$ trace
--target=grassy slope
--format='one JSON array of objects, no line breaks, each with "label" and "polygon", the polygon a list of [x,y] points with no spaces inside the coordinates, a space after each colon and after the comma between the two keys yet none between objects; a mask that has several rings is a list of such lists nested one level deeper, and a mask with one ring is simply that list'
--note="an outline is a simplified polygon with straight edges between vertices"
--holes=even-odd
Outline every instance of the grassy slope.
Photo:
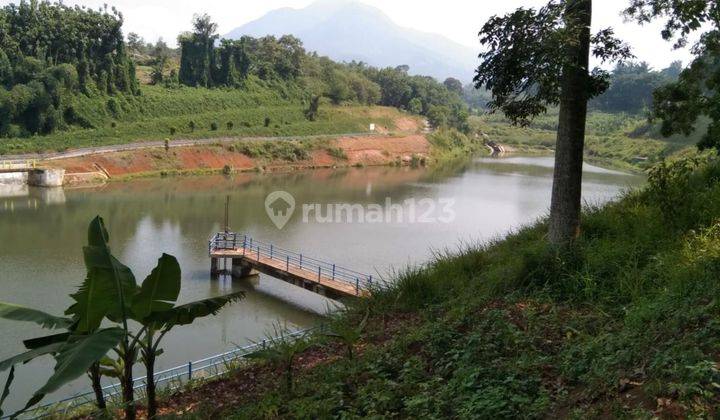
[{"label": "grassy slope", "polygon": [[[657,127],[648,125],[647,120],[641,117],[618,114],[609,114],[594,111],[589,114],[587,123],[586,158],[593,163],[628,170],[645,169],[658,162],[662,155],[681,154],[691,150],[698,140],[699,133],[691,137],[677,136],[663,138],[659,133]],[[543,152],[552,150],[555,146],[557,122],[557,110],[551,110],[548,114],[538,117],[527,127],[522,128],[510,125],[506,119],[499,114],[472,117],[471,124],[489,136],[491,140],[514,147],[521,151]]]},{"label": "grassy slope", "polygon": [[[0,154],[11,154],[63,150],[71,148],[129,143],[134,141],[238,136],[294,136],[359,132],[367,131],[369,122],[373,122],[381,126],[393,127],[392,119],[400,114],[395,110],[360,106],[344,107],[321,106],[318,120],[311,122],[304,117],[305,105],[298,100],[287,99],[301,96],[291,87],[283,86],[272,88],[256,86],[245,91],[235,90],[190,88],[185,87],[169,90],[162,87],[143,86],[141,97],[106,97],[88,98],[81,96],[75,99],[74,106],[94,128],[75,128],[45,136],[22,138],[0,139]],[[265,126],[265,117],[270,117],[269,126]],[[189,126],[190,120],[196,124],[192,131]],[[217,130],[211,130],[212,123],[217,123]],[[228,129],[228,122],[232,122],[232,129]],[[176,134],[170,135],[173,127]]]},{"label": "grassy slope", "polygon": [[[501,241],[442,256],[427,266],[399,274],[396,286],[354,306],[339,322],[357,324],[368,310],[372,318],[354,360],[346,360],[340,352],[327,363],[304,369],[292,394],[285,392],[281,381],[252,380],[262,384],[256,392],[236,398],[238,406],[225,410],[222,415],[235,418],[282,417],[300,418],[355,417],[456,418],[650,417],[717,416],[720,400],[720,166],[716,161],[691,174],[677,166],[654,178],[649,189],[631,194],[602,209],[588,209],[584,216],[582,233],[573,252],[552,251],[544,244],[545,223],[530,226]],[[199,411],[212,414],[214,395],[208,394]],[[387,328],[399,324],[392,335]]]}]

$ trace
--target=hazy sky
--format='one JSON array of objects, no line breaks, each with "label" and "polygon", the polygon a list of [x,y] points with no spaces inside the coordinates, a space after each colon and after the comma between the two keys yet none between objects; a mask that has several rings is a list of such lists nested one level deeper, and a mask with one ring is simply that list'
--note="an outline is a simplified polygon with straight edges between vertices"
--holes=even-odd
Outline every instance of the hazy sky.
[{"label": "hazy sky", "polygon": [[[173,45],[178,34],[190,28],[190,22],[194,13],[208,12],[219,25],[221,35],[242,24],[260,17],[271,10],[283,7],[301,8],[310,4],[313,0],[99,0],[65,0],[64,4],[78,4],[96,8],[106,3],[110,6],[115,6],[125,15],[125,33],[137,32],[147,40],[155,40],[160,36]],[[438,33],[465,45],[479,49],[476,33],[488,17],[494,14],[503,14],[522,6],[539,6],[545,4],[545,0],[357,0],[382,9],[390,18],[400,25],[428,32]],[[620,13],[630,0],[595,0],[594,5],[593,25],[598,28],[610,26],[614,27],[618,35],[631,44],[634,53],[639,59],[647,61],[654,67],[662,67],[674,60],[680,59],[687,63],[691,56],[687,50],[674,51],[671,45],[660,38],[660,24],[641,26],[631,22],[625,23]],[[5,5],[20,0],[0,0],[0,4]]]}]

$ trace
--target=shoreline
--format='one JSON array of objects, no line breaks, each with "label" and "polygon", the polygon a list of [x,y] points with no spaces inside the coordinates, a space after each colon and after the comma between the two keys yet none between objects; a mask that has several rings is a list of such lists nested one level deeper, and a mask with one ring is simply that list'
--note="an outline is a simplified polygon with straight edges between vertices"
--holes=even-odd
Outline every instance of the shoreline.
[{"label": "shoreline", "polygon": [[430,142],[424,134],[403,134],[393,135],[371,134],[367,135],[331,135],[300,138],[294,137],[281,140],[275,138],[251,139],[207,139],[189,144],[154,142],[137,145],[124,145],[111,149],[71,151],[56,155],[37,163],[45,168],[65,170],[65,186],[96,184],[112,181],[125,181],[138,178],[258,172],[289,172],[308,169],[377,166],[424,166],[437,157]]},{"label": "shoreline", "polygon": [[[191,176],[249,173],[285,173],[303,170],[379,166],[426,166],[457,156],[458,150],[439,150],[428,140],[427,133],[361,133],[276,137],[234,137],[139,142],[119,145],[77,149],[40,155],[41,160],[32,162],[45,168],[65,170],[64,187],[77,187],[101,185],[107,182],[119,182],[158,177]],[[519,154],[552,155],[554,151],[548,148],[518,148],[491,140],[482,132],[483,148],[490,152],[490,156],[501,157]],[[643,173],[642,169],[634,166],[586,156],[585,162],[604,168],[632,173]],[[293,147],[289,155],[278,156],[275,149]],[[16,160],[39,155],[13,155]]]}]

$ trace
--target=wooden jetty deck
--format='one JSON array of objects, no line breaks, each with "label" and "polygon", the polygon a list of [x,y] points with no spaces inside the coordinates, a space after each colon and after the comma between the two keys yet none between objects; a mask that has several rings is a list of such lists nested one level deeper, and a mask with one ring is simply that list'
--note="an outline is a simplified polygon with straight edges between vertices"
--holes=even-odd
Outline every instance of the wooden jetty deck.
[{"label": "wooden jetty deck", "polygon": [[209,256],[211,260],[211,273],[216,276],[219,272],[219,259],[232,259],[232,274],[241,277],[250,275],[253,270],[284,280],[293,284],[333,298],[353,296],[358,297],[368,296],[373,286],[373,276],[361,273],[326,262],[255,240],[251,237],[233,232],[220,232],[212,236],[209,241]]}]

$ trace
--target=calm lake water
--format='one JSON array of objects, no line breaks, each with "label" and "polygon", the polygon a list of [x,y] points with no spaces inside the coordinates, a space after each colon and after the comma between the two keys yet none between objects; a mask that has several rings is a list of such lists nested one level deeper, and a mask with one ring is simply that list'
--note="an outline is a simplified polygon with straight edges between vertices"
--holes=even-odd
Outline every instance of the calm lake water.
[{"label": "calm lake water", "polygon": [[[246,290],[247,298],[217,315],[186,327],[179,327],[165,338],[159,370],[234,348],[265,336],[278,322],[292,329],[313,326],[332,303],[320,296],[264,275],[254,281],[210,280],[207,238],[223,226],[225,196],[230,195],[230,228],[280,246],[377,276],[386,276],[392,269],[425,262],[433,251],[490,239],[545,215],[549,206],[553,159],[549,157],[513,157],[497,159],[480,158],[464,164],[429,169],[377,168],[307,171],[283,174],[242,174],[231,177],[216,176],[141,180],[89,188],[57,190],[23,189],[0,191],[0,299],[60,314],[71,301],[68,295],[80,284],[85,274],[80,248],[85,244],[87,223],[97,214],[103,216],[109,230],[113,253],[133,270],[140,282],[150,271],[163,251],[178,257],[183,270],[182,301],[204,298],[236,290]],[[644,178],[588,166],[584,176],[584,199],[591,204],[605,202],[625,190],[643,184]],[[50,374],[53,362],[46,358],[18,368],[12,395],[6,405],[6,412],[19,408]],[[401,221],[396,207],[389,223],[360,223],[356,214],[351,224],[344,220],[327,222],[328,204],[359,203],[367,212],[400,204],[404,216]],[[279,231],[265,213],[265,196],[279,189],[293,194],[297,205],[292,219]],[[28,324],[0,321],[0,360],[22,350],[21,340],[43,332]],[[43,400],[47,402],[88,389],[88,381],[84,379]],[[302,207],[306,204],[318,204],[320,220],[311,211],[304,220]],[[415,223],[408,220],[415,199]]]}]

